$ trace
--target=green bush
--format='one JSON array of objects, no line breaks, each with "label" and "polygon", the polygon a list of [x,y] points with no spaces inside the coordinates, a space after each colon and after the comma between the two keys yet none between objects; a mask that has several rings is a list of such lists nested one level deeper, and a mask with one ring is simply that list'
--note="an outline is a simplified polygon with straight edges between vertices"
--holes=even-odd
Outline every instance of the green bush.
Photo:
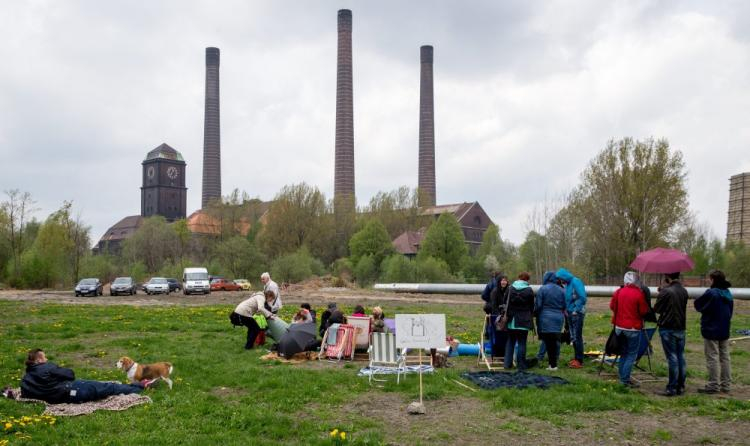
[{"label": "green bush", "polygon": [[351,281],[353,277],[354,273],[354,268],[349,258],[340,258],[335,261],[332,266],[332,274],[336,277],[341,279],[345,281]]},{"label": "green bush", "polygon": [[110,282],[118,275],[118,271],[114,257],[104,254],[98,255],[89,255],[84,258],[81,264],[81,268],[79,274],[80,278],[84,278],[91,277],[100,279],[104,283]]},{"label": "green bush", "polygon": [[360,286],[367,286],[373,283],[377,278],[377,270],[374,255],[368,254],[361,257],[354,270],[355,278]]},{"label": "green bush", "polygon": [[278,282],[284,282],[293,283],[305,280],[313,275],[313,266],[315,259],[311,256],[307,250],[303,248],[294,253],[281,256],[272,262],[271,271],[272,276]]},{"label": "green bush", "polygon": [[386,258],[381,265],[381,279],[383,282],[404,283],[416,282],[416,271],[415,262],[400,254],[395,254]]},{"label": "green bush", "polygon": [[454,282],[457,280],[451,274],[448,265],[445,261],[437,259],[433,257],[419,257],[416,262],[416,276],[417,282],[424,283],[447,283]]}]

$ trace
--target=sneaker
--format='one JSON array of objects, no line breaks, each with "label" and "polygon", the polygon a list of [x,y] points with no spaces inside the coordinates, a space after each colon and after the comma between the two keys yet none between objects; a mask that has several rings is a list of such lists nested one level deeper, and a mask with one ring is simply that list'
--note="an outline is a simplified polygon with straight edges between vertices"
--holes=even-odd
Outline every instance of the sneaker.
[{"label": "sneaker", "polygon": [[549,366],[545,369],[548,371],[557,371],[558,369],[558,367],[555,367]]},{"label": "sneaker", "polygon": [[700,388],[696,391],[699,393],[704,394],[715,394],[719,393],[719,390],[711,388]]},{"label": "sneaker", "polygon": [[668,397],[673,397],[678,395],[678,393],[676,391],[672,390],[666,390],[660,394],[663,396]]},{"label": "sneaker", "polygon": [[638,388],[640,387],[640,383],[636,381],[631,378],[629,381],[622,383],[625,387],[632,388]]},{"label": "sneaker", "polygon": [[579,361],[575,359],[573,359],[568,363],[568,367],[571,368],[575,369],[579,369],[583,368],[583,364]]}]

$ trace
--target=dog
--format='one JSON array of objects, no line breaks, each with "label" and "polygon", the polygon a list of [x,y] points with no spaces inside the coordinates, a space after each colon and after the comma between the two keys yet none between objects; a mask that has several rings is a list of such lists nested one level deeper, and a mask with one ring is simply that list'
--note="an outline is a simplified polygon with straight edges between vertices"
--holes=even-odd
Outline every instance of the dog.
[{"label": "dog", "polygon": [[171,390],[173,382],[170,378],[173,368],[172,364],[167,362],[159,362],[151,364],[143,365],[137,363],[127,356],[123,356],[116,362],[116,367],[126,372],[129,380],[133,383],[137,383],[146,380],[150,381],[149,384],[158,379],[162,379],[166,382]]}]

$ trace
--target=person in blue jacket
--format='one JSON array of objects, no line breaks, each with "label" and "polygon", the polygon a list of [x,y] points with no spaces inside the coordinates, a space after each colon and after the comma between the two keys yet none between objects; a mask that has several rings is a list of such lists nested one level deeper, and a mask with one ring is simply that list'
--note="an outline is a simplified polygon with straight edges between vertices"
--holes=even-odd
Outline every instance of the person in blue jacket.
[{"label": "person in blue jacket", "polygon": [[733,313],[733,297],[729,290],[731,283],[727,281],[724,273],[719,270],[712,270],[709,275],[711,285],[702,296],[694,301],[694,308],[701,313],[701,333],[704,340],[704,350],[708,372],[708,380],[704,388],[697,390],[701,393],[714,394],[719,392],[730,393],[731,375],[729,344],[730,324]]},{"label": "person in blue jacket", "polygon": [[543,275],[543,284],[536,295],[534,314],[538,317],[538,330],[540,338],[545,346],[549,359],[549,366],[547,370],[556,371],[558,363],[561,333],[564,324],[565,298],[564,290],[557,283],[555,272],[549,271]]},{"label": "person in blue jacket", "polygon": [[574,349],[574,358],[567,364],[571,368],[582,368],[584,355],[583,327],[586,310],[587,297],[584,283],[565,268],[560,268],[556,273],[557,278],[561,280],[565,286],[565,297],[567,316],[569,320],[571,339]]}]

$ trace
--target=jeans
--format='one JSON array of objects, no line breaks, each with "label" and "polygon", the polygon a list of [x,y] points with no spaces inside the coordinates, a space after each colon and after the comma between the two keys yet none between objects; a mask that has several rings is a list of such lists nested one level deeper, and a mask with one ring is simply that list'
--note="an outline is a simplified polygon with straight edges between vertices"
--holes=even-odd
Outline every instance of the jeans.
[{"label": "jeans", "polygon": [[139,385],[112,383],[114,382],[104,382],[85,380],[74,380],[71,384],[71,392],[75,391],[75,395],[70,396],[70,403],[81,403],[103,399],[111,395],[124,394],[141,393],[144,388]]},{"label": "jeans", "polygon": [[619,379],[622,384],[629,384],[631,372],[637,358],[640,339],[641,331],[633,331],[616,328],[615,333],[620,339],[625,341],[622,347],[619,364]]},{"label": "jeans", "polygon": [[686,365],[684,356],[685,342],[686,336],[684,330],[678,330],[664,329],[660,328],[659,332],[661,339],[664,352],[668,363],[669,373],[669,380],[666,388],[668,392],[680,393],[685,389],[686,371]]},{"label": "jeans", "polygon": [[[526,364],[525,359],[526,351],[526,347],[528,332],[527,330],[521,330],[509,329],[507,332],[507,339],[504,357],[504,369],[511,369],[513,362],[513,352],[516,351],[516,363],[518,370],[526,370]],[[514,350],[517,343],[518,349]]]},{"label": "jeans", "polygon": [[706,389],[713,390],[721,390],[727,393],[730,389],[731,379],[731,373],[729,347],[729,340],[718,341],[714,340],[704,339],[704,350],[708,374],[708,380],[706,385]]},{"label": "jeans", "polygon": [[553,368],[557,367],[558,363],[560,348],[560,343],[561,333],[541,333],[540,336],[543,342],[540,346],[540,353],[536,354],[538,359],[541,354],[542,359],[545,352],[548,353],[549,359],[549,366]]},{"label": "jeans", "polygon": [[569,320],[571,339],[574,349],[574,358],[583,364],[584,354],[584,342],[582,337],[585,314],[582,313],[570,314]]}]

